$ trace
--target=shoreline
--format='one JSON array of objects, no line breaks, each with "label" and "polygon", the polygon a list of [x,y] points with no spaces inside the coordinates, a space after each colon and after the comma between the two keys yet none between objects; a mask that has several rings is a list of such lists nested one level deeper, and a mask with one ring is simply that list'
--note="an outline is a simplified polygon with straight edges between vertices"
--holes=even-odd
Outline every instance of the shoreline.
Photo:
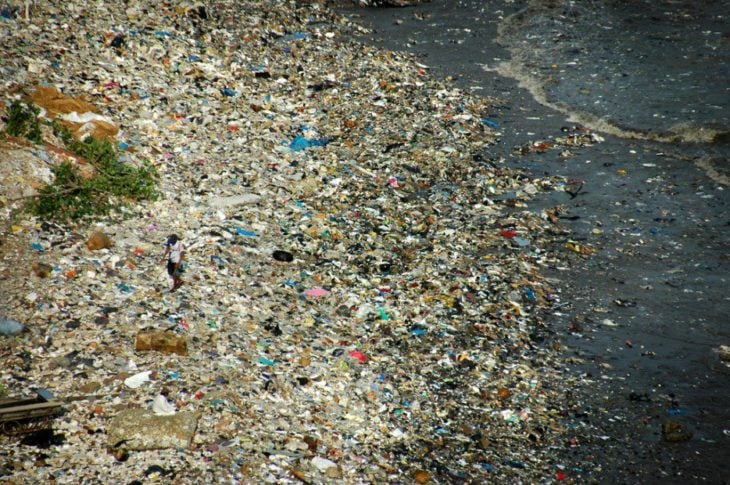
[{"label": "shoreline", "polygon": [[[723,217],[728,203],[722,170],[710,174],[716,186],[684,159],[703,160],[697,155],[676,153],[671,144],[616,138],[605,133],[606,141],[578,149],[566,160],[549,151],[516,157],[511,148],[560,137],[563,117],[538,104],[512,81],[494,77],[495,71],[485,72],[481,66],[502,64],[507,53],[496,43],[498,23],[495,12],[502,3],[494,2],[479,10],[468,6],[453,16],[439,1],[402,12],[390,11],[392,18],[373,10],[361,14],[378,29],[371,39],[376,45],[411,51],[440,76],[453,76],[462,89],[507,100],[505,109],[495,111],[493,119],[501,123],[501,141],[492,156],[539,176],[557,174],[586,181],[575,199],[552,197],[530,202],[539,208],[560,205],[573,238],[595,246],[599,250],[584,262],[546,273],[557,281],[566,307],[550,320],[550,325],[567,346],[563,353],[567,366],[584,382],[567,425],[575,430],[574,442],[562,450],[561,456],[585,462],[583,478],[608,483],[639,483],[655,480],[724,480],[723,462],[728,414],[722,403],[730,372],[713,351],[728,335],[722,330],[724,315],[730,307],[722,289],[728,265],[723,250],[728,234]],[[676,418],[696,433],[689,442],[676,444],[662,442],[661,423]],[[696,295],[699,301],[694,306],[678,291]],[[685,326],[692,328],[694,339],[684,339]],[[695,226],[699,225],[710,244],[704,243]],[[724,145],[714,147],[721,155]]]},{"label": "shoreline", "polygon": [[[65,94],[86,96],[121,126],[128,164],[151,158],[161,171],[162,200],[134,208],[131,220],[102,219],[92,227],[108,234],[115,246],[97,251],[86,247],[88,225],[47,225],[32,218],[15,219],[2,238],[2,316],[19,320],[28,331],[4,340],[2,383],[14,396],[47,386],[66,403],[67,413],[53,423],[57,439],[44,448],[9,437],[0,439],[0,475],[13,481],[51,479],[64,484],[98,479],[260,483],[333,482],[345,483],[522,481],[526,482],[643,481],[690,476],[697,479],[721,477],[727,411],[722,394],[730,375],[711,349],[724,334],[714,324],[725,311],[726,190],[713,185],[694,168],[665,156],[660,144],[597,137],[544,108],[500,76],[469,78],[466,66],[483,75],[459,16],[426,40],[467,49],[464,58],[444,48],[444,58],[454,62],[441,70],[417,56],[387,52],[349,42],[359,29],[315,5],[219,2],[211,10],[163,5],[160,11],[113,6],[89,13],[79,6],[49,2],[36,12],[37,34],[27,39],[21,19],[0,24],[11,40],[5,47],[3,101],[42,82],[62,85]],[[124,450],[118,415],[148,411],[160,398],[197,425],[187,446]],[[178,232],[189,250],[183,287],[167,293],[158,262],[166,234]],[[186,343],[184,354],[138,349],[140,333],[163,331]],[[407,28],[429,22],[409,15],[440,8],[438,2],[385,15],[405,15],[402,28],[387,37],[395,43],[421,43]],[[666,414],[692,429],[695,437],[682,443],[662,443],[659,433]],[[6,153],[24,163],[48,164],[45,150],[11,145]],[[64,28],[71,21],[77,34],[71,43]]]},{"label": "shoreline", "polygon": [[[267,2],[218,2],[211,10],[164,4],[157,10],[111,4],[103,9],[47,2],[31,14],[36,35],[27,37],[26,20],[11,18],[0,25],[7,37],[2,94],[5,106],[43,84],[57,85],[66,97],[85,97],[122,128],[117,142],[129,164],[149,159],[160,171],[161,200],[130,208],[132,218],[52,225],[25,215],[5,222],[2,244],[2,316],[24,324],[26,332],[4,338],[2,379],[8,396],[17,397],[47,386],[64,404],[67,413],[54,421],[55,436],[41,444],[4,436],[0,442],[0,475],[11,480],[32,481],[44,477],[63,483],[157,478],[188,483],[228,480],[246,483],[439,481],[548,480],[566,473],[552,451],[563,436],[557,412],[563,408],[565,375],[554,349],[537,345],[546,335],[540,316],[554,304],[553,286],[538,270],[571,254],[562,240],[551,240],[560,225],[547,214],[521,210],[536,193],[563,192],[560,177],[530,178],[489,158],[497,133],[483,120],[493,107],[429,76],[413,58],[348,42],[355,28],[314,4],[273,6]],[[185,284],[172,293],[158,264],[164,238],[177,233],[187,248]],[[45,167],[54,161],[45,148],[6,145],[3,155],[24,166]],[[101,230],[114,244],[101,249],[85,244],[91,230]],[[157,331],[176,346],[152,345]]]}]

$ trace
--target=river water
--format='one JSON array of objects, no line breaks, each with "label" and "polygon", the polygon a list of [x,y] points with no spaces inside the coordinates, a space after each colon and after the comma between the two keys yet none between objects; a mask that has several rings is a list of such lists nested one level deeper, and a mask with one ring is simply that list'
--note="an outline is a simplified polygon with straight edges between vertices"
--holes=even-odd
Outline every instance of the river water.
[{"label": "river water", "polygon": [[[726,483],[730,441],[730,368],[717,357],[717,346],[730,344],[730,293],[727,289],[730,278],[730,135],[730,1],[642,0],[433,0],[411,8],[342,8],[344,14],[374,30],[362,40],[389,49],[409,51],[437,77],[449,77],[462,89],[491,99],[495,108],[489,117],[499,125],[500,143],[490,149],[494,160],[537,176],[558,175],[583,181],[585,185],[573,199],[562,193],[544,194],[532,203],[532,210],[559,206],[572,238],[599,250],[590,259],[560,268],[545,268],[546,276],[558,282],[565,306],[554,312],[550,324],[565,346],[566,365],[585,378],[586,388],[575,423],[576,442],[564,451],[576,465],[575,480],[608,483]],[[514,148],[558,137],[577,125],[602,135],[605,141],[562,158],[557,152],[519,154]],[[675,419],[693,432],[691,441],[667,444],[661,434],[661,424]]]}]

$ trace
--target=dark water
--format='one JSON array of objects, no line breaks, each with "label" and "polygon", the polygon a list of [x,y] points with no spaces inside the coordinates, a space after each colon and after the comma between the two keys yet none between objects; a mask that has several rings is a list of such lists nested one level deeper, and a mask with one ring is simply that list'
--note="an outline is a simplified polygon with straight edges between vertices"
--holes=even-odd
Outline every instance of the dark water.
[{"label": "dark water", "polygon": [[[640,0],[609,1],[433,0],[417,7],[400,9],[347,9],[343,12],[376,30],[364,39],[375,45],[414,53],[435,77],[450,77],[463,89],[495,100],[490,118],[499,123],[500,143],[491,148],[494,159],[535,176],[557,175],[586,181],[584,189],[573,199],[560,192],[542,195],[530,204],[532,210],[560,206],[573,238],[599,249],[591,258],[546,270],[546,276],[559,280],[565,307],[554,314],[550,324],[566,345],[566,364],[585,379],[581,401],[586,417],[566,424],[580,444],[561,451],[576,483],[728,483],[727,464],[730,458],[730,368],[718,359],[716,347],[730,344],[730,198],[728,129],[730,125],[730,74],[728,70],[730,1]],[[561,136],[563,126],[586,125],[606,139],[565,159],[554,153],[516,155],[514,147]],[[675,418],[694,432],[691,441],[666,444],[661,437],[661,422]]]},{"label": "dark water", "polygon": [[513,79],[536,100],[569,122],[623,138],[665,142],[667,151],[698,164],[717,180],[730,186],[730,164],[727,160],[730,146],[730,0],[593,0],[579,1],[557,0],[433,0],[415,8],[393,9],[366,9],[364,15],[378,26],[374,41],[391,48],[417,52],[440,76],[451,75],[468,81],[462,86],[479,94],[507,98],[514,97],[514,88],[506,79]]},{"label": "dark water", "polygon": [[577,1],[571,2],[533,1],[528,8],[509,18],[500,26],[501,41],[510,49],[511,60],[498,66],[505,74],[517,76],[546,102],[571,115],[574,119],[621,136],[652,137],[656,139],[711,142],[727,134],[730,126],[730,1],[639,0],[615,1]]}]

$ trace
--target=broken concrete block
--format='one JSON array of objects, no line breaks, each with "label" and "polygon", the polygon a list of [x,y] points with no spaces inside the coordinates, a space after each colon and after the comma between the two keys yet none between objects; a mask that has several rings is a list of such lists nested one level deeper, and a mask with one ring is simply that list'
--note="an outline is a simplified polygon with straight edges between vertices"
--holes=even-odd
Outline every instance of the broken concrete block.
[{"label": "broken concrete block", "polygon": [[108,429],[108,446],[113,449],[138,450],[147,450],[171,448],[187,448],[190,444],[197,426],[197,419],[193,413],[183,412],[172,415],[157,415],[146,409],[133,409],[124,411],[116,415],[110,423]]}]

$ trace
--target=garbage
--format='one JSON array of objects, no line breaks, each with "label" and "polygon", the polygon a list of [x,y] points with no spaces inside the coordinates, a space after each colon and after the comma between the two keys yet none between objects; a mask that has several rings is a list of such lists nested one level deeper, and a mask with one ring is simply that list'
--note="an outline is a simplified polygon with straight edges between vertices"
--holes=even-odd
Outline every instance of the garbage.
[{"label": "garbage", "polygon": [[332,468],[336,468],[337,464],[327,459],[316,456],[312,458],[311,463],[318,469],[323,472],[325,472]]},{"label": "garbage", "polygon": [[[433,77],[410,56],[362,46],[350,38],[360,28],[325,9],[321,2],[213,2],[201,7],[198,2],[142,2],[87,7],[73,2],[40,2],[35,20],[43,29],[19,29],[2,22],[0,99],[5,103],[45,86],[43,119],[96,124],[112,120],[122,166],[150,162],[158,169],[160,198],[131,206],[98,221],[90,231],[82,220],[58,226],[21,214],[7,223],[20,228],[4,232],[0,285],[6,315],[32,330],[14,336],[4,361],[3,385],[16,390],[40,381],[60,395],[87,391],[56,422],[67,440],[45,459],[59,482],[140,481],[155,463],[195,482],[275,483],[303,479],[309,482],[544,482],[554,477],[554,447],[563,426],[561,389],[572,388],[554,349],[544,344],[543,316],[557,305],[550,282],[540,274],[574,256],[555,235],[560,221],[527,209],[534,194],[550,192],[565,201],[562,178],[529,176],[490,158],[497,127],[484,120],[490,104]],[[185,285],[175,292],[166,291],[167,275],[160,263],[165,235],[176,233],[185,243]],[[54,162],[53,151],[40,145],[11,160],[34,160],[41,175]],[[5,443],[0,453],[32,464],[34,455]],[[13,480],[38,481],[33,471],[21,470]],[[97,228],[104,236],[87,248],[87,234]],[[108,447],[126,466],[116,466],[102,451]],[[53,145],[52,127],[44,125],[44,141]],[[540,442],[529,438],[532,429],[540,429]]]},{"label": "garbage", "polygon": [[687,441],[691,439],[694,433],[684,425],[678,422],[670,420],[666,420],[661,424],[662,437],[665,441],[673,443]]},{"label": "garbage", "polygon": [[304,150],[311,147],[322,147],[327,145],[329,141],[326,137],[320,138],[309,139],[302,136],[297,136],[289,143],[289,148],[294,151],[299,151]]},{"label": "garbage", "polygon": [[175,406],[169,403],[164,395],[160,394],[154,398],[152,407],[152,411],[157,415],[169,415],[176,413]]},{"label": "garbage", "polygon": [[430,475],[427,471],[423,470],[419,470],[414,473],[413,478],[415,482],[421,484],[425,484],[429,482],[430,480]]},{"label": "garbage", "polygon": [[107,429],[108,436],[107,444],[110,449],[121,449],[133,451],[149,450],[171,448],[186,448],[190,445],[197,426],[197,419],[193,413],[183,412],[172,415],[159,416],[145,409],[132,409],[118,413],[110,422]]},{"label": "garbage", "polygon": [[62,403],[56,400],[53,394],[46,389],[37,389],[36,397],[27,399],[9,398],[0,399],[0,432],[10,435],[31,433],[35,434],[42,431],[50,431],[50,435],[53,435],[52,427],[54,419],[63,413]]},{"label": "garbage", "polygon": [[124,380],[124,384],[128,387],[134,389],[139,387],[150,380],[150,376],[152,373],[152,371],[143,371],[127,378]]},{"label": "garbage", "polygon": [[86,243],[87,248],[91,251],[95,251],[112,247],[114,245],[110,237],[100,231],[94,231],[88,239]]},{"label": "garbage", "polygon": [[279,250],[275,250],[273,253],[273,258],[278,261],[285,262],[289,262],[293,261],[293,256],[290,252]]},{"label": "garbage", "polygon": [[720,345],[720,346],[713,350],[718,354],[720,359],[725,362],[730,362],[730,346],[726,345]]},{"label": "garbage", "polygon": [[329,291],[321,287],[316,287],[305,290],[304,295],[307,296],[315,298],[323,297],[328,295]]},{"label": "garbage", "polygon": [[359,351],[355,350],[351,351],[350,351],[348,355],[362,363],[366,363],[368,359],[366,355]]},{"label": "garbage", "polygon": [[19,334],[25,329],[24,325],[17,321],[12,319],[8,319],[0,317],[0,335],[5,336],[11,336]]}]

